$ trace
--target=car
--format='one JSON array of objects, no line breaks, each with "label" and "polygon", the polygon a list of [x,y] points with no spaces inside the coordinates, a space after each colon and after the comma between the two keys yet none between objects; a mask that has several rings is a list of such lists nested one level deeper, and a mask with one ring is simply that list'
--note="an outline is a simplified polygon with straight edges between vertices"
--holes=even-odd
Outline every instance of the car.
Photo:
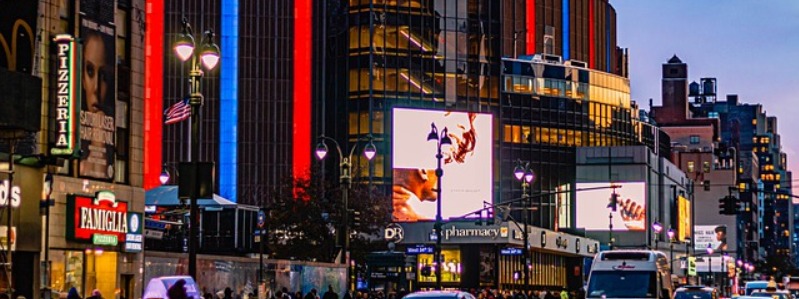
[{"label": "car", "polygon": [[[467,292],[457,291],[423,291],[419,292],[415,292],[407,295],[403,299],[476,299],[473,295]],[[761,297],[757,299],[762,299]]]},{"label": "car", "polygon": [[674,299],[719,299],[719,291],[715,288],[703,286],[684,286],[676,289],[674,295]]},{"label": "car", "polygon": [[753,292],[752,291],[751,297],[762,298],[770,298],[768,297],[775,299],[793,299],[793,297],[789,292],[781,290],[777,291],[762,291],[758,290]]},{"label": "car", "polygon": [[185,280],[185,288],[187,293],[187,297],[191,299],[201,299],[201,295],[198,291],[199,289],[191,276],[164,276],[153,278],[148,283],[142,298],[147,299],[169,299],[168,295],[168,291],[178,280]]}]

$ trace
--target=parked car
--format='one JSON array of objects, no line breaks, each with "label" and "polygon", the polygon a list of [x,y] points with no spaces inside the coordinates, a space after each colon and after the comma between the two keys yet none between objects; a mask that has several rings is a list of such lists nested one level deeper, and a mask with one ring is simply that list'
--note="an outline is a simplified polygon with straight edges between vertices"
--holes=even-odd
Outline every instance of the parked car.
[{"label": "parked car", "polygon": [[674,299],[719,299],[719,291],[715,288],[703,286],[682,286],[684,287],[677,288],[674,295]]}]

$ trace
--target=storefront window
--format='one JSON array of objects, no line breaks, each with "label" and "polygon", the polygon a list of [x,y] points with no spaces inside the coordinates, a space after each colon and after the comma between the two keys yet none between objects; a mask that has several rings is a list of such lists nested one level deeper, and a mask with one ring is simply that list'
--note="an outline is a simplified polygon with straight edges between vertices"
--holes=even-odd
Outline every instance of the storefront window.
[{"label": "storefront window", "polygon": [[[441,282],[461,282],[461,277],[462,269],[460,251],[459,249],[442,249],[442,258],[444,262],[441,273]],[[418,257],[418,271],[417,275],[419,282],[436,282],[435,272],[434,259],[432,254],[420,254]],[[434,275],[428,276],[422,275],[421,271],[425,267],[431,267],[431,272]]]},{"label": "storefront window", "polygon": [[73,287],[84,297],[90,297],[93,290],[97,289],[105,298],[113,298],[116,290],[117,281],[117,253],[98,250],[87,249],[86,251],[69,251],[51,250],[52,286],[51,286],[54,291],[66,293]]}]

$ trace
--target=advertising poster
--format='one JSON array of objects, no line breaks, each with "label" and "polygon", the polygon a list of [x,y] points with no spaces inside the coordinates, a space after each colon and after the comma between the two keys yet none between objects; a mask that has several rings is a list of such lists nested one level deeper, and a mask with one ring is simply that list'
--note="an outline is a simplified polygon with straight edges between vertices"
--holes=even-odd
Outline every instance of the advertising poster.
[{"label": "advertising poster", "polygon": [[[588,231],[609,231],[609,222],[608,213],[612,214],[613,231],[619,232],[630,231],[644,231],[646,227],[646,190],[644,182],[614,182],[613,185],[621,185],[614,190],[618,195],[618,205],[616,211],[612,212],[608,206],[613,189],[582,190],[576,193],[576,224],[578,228],[583,228]],[[612,183],[606,182],[604,183],[576,183],[576,189],[609,187]]]},{"label": "advertising poster", "polygon": [[83,63],[81,68],[82,94],[80,117],[81,155],[79,167],[80,176],[112,181],[114,175],[115,125],[116,88],[115,81],[116,72],[115,63],[116,52],[115,48],[114,1],[98,0],[82,0],[80,5],[82,16],[80,23],[80,35],[83,45]]},{"label": "advertising poster", "polygon": [[442,167],[443,171],[442,190],[442,218],[466,216],[484,207],[483,202],[492,202],[492,114],[396,108],[393,111],[393,138],[392,142],[393,162],[393,220],[401,222],[430,221],[435,219],[437,194],[436,185],[438,179],[435,173],[436,166],[436,141],[428,141],[427,137],[431,130],[431,123],[435,123],[440,137],[446,127],[453,146],[442,148]]},{"label": "advertising poster", "polygon": [[726,225],[697,225],[695,228],[695,249],[704,251],[708,248],[708,244],[716,252],[727,251],[727,229]]},{"label": "advertising poster", "polygon": [[677,233],[677,241],[681,242],[686,240],[686,238],[691,238],[691,222],[692,218],[691,203],[689,200],[682,196],[678,196],[678,217],[677,222],[678,226]]}]

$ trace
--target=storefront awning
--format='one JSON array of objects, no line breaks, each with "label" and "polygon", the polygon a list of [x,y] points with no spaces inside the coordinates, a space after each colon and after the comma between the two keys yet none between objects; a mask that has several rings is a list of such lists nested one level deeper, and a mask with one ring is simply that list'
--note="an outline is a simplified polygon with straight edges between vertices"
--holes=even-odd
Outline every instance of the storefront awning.
[{"label": "storefront awning", "polygon": [[[181,206],[181,201],[178,196],[178,187],[173,185],[168,186],[160,186],[146,191],[145,204],[149,206]],[[198,205],[201,207],[234,207],[238,206],[237,204],[216,194],[213,194],[213,198],[202,198],[198,199]]]}]

